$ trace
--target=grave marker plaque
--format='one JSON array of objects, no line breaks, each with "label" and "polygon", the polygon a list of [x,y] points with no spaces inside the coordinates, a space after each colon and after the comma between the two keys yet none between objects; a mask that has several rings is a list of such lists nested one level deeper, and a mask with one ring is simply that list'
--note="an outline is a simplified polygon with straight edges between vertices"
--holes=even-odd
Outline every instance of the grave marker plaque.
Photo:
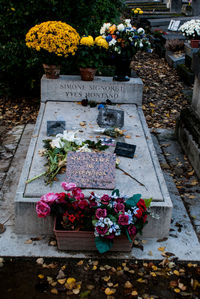
[{"label": "grave marker plaque", "polygon": [[129,144],[121,142],[117,142],[116,145],[115,152],[117,155],[126,157],[133,158],[134,156],[135,151],[136,147],[136,145]]},{"label": "grave marker plaque", "polygon": [[109,153],[98,153],[78,152],[80,153],[74,152],[69,152],[67,156],[66,178],[67,182],[71,182],[75,183],[79,187],[83,188],[104,189],[115,189],[115,175],[116,155]]},{"label": "grave marker plaque", "polygon": [[64,133],[63,132],[65,129],[65,121],[47,121],[47,136],[54,136],[60,133]]},{"label": "grave marker plaque", "polygon": [[97,122],[100,127],[116,127],[120,128],[124,126],[124,111],[120,110],[108,109],[100,109],[99,112],[97,119]]}]

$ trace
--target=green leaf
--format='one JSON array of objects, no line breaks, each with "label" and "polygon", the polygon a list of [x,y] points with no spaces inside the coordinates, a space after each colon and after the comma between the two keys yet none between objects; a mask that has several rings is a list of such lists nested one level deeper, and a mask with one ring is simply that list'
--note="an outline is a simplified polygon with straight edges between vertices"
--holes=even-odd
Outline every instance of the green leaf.
[{"label": "green leaf", "polygon": [[151,204],[152,200],[152,198],[148,198],[150,199],[144,199],[146,207],[149,208]]},{"label": "green leaf", "polygon": [[113,189],[112,195],[115,196],[113,195],[117,194],[115,195],[119,197],[120,196],[119,189],[115,189],[114,191]]},{"label": "green leaf", "polygon": [[92,221],[93,226],[95,226],[95,224],[99,221],[95,219],[93,220]]},{"label": "green leaf", "polygon": [[132,244],[132,238],[131,240],[127,227],[125,231],[128,239]]},{"label": "green leaf", "polygon": [[129,207],[133,207],[136,206],[139,201],[141,197],[141,194],[136,194],[131,197],[126,201],[126,205],[131,206]]},{"label": "green leaf", "polygon": [[108,251],[112,248],[113,244],[113,240],[107,239],[101,238],[103,237],[96,237],[95,239],[96,247],[99,252],[100,253],[104,253]]}]

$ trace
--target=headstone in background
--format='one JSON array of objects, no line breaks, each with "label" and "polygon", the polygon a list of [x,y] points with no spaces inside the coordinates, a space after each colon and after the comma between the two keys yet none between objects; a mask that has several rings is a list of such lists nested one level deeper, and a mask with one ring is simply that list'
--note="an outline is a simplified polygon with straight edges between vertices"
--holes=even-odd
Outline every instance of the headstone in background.
[{"label": "headstone in background", "polygon": [[111,127],[122,128],[124,125],[124,111],[120,110],[108,109],[100,109],[99,112],[97,119],[97,122],[100,127]]},{"label": "headstone in background", "polygon": [[47,136],[54,136],[60,133],[62,134],[66,127],[65,126],[65,121],[47,121]]},{"label": "headstone in background", "polygon": [[116,158],[115,154],[108,153],[80,152],[79,153],[75,152],[69,152],[67,156],[66,178],[67,182],[71,182],[75,183],[78,187],[82,188],[105,189],[115,189],[115,176]]},{"label": "headstone in background", "polygon": [[196,16],[200,15],[200,1],[198,0],[192,0],[192,11],[194,16]]},{"label": "headstone in background", "polygon": [[179,13],[181,12],[182,4],[182,0],[170,0],[170,11],[173,12]]}]

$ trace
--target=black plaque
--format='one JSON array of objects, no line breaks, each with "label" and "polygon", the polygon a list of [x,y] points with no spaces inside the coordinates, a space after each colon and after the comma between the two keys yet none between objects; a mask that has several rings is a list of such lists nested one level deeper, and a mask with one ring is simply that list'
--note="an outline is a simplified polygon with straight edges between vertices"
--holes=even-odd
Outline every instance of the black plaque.
[{"label": "black plaque", "polygon": [[134,154],[136,149],[136,145],[129,144],[120,142],[117,142],[116,145],[115,151],[116,155],[121,156],[132,158],[134,157]]},{"label": "black plaque", "polygon": [[123,127],[124,123],[124,111],[120,110],[108,109],[100,109],[99,112],[97,119],[97,122],[100,127],[115,127],[119,128]]},{"label": "black plaque", "polygon": [[65,121],[47,121],[47,136],[54,136],[60,133],[64,133],[63,132],[65,129]]}]

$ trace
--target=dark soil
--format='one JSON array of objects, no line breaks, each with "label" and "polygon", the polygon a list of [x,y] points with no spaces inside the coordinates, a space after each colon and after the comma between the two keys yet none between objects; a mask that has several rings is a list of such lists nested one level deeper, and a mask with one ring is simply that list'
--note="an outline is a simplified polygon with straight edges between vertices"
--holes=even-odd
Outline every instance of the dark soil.
[{"label": "dark soil", "polygon": [[[60,298],[97,298],[95,299],[107,298],[111,299],[116,298],[142,298],[146,299],[155,298],[165,299],[186,298],[200,298],[200,265],[193,263],[174,263],[167,260],[161,262],[138,262],[134,260],[125,261],[115,260],[77,260],[73,259],[67,260],[45,260],[43,264],[39,265],[34,260],[14,259],[6,259],[4,265],[0,270],[0,287],[1,299],[23,299]],[[66,278],[74,278],[77,282],[66,285]],[[62,278],[56,278],[60,269]],[[105,294],[112,293],[109,295]]]}]

